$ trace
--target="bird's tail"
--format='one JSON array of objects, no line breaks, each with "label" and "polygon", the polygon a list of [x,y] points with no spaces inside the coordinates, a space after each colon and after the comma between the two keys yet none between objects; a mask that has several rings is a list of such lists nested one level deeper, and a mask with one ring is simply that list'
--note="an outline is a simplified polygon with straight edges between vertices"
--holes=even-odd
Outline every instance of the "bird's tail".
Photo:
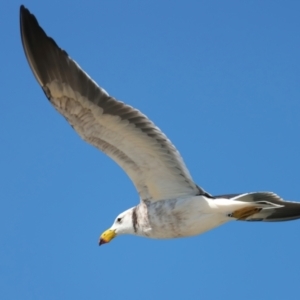
[{"label": "bird's tail", "polygon": [[249,206],[244,207],[236,210],[232,212],[229,216],[238,220],[247,221],[263,221],[267,222],[278,221],[283,221],[292,220],[300,218],[300,203],[294,202],[285,201],[275,194],[270,192],[256,192],[252,193],[229,195],[225,195],[215,197],[218,198],[224,198],[229,200],[238,202],[249,203]]}]

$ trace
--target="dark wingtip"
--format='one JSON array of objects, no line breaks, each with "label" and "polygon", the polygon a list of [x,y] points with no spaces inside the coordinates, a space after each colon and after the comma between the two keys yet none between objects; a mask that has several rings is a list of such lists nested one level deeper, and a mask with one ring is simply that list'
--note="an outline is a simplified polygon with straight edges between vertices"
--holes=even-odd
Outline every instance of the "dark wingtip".
[{"label": "dark wingtip", "polygon": [[22,13],[22,11],[26,10],[25,6],[23,4],[21,5],[20,6],[20,13]]},{"label": "dark wingtip", "polygon": [[53,69],[58,68],[61,63],[59,59],[60,54],[62,51],[63,56],[67,56],[67,53],[61,50],[57,45],[53,39],[47,36],[45,32],[39,24],[37,19],[25,6],[21,5],[20,8],[20,27],[21,39],[24,51],[28,62],[34,75],[41,86],[44,86],[47,82],[54,78],[50,78],[52,73],[51,72]]},{"label": "dark wingtip", "polygon": [[39,26],[39,24],[35,16],[23,5],[21,5],[20,8],[20,20],[21,30],[21,34],[23,33],[24,29],[28,30],[32,25],[30,24],[34,24],[35,26]]},{"label": "dark wingtip", "polygon": [[40,73],[39,75],[38,69],[33,58],[36,51],[35,50],[36,40],[37,40],[36,36],[39,37],[39,33],[44,31],[40,27],[36,18],[24,5],[20,5],[20,31],[22,44],[26,57],[31,68],[37,80],[41,85]]},{"label": "dark wingtip", "polygon": [[20,8],[20,29],[23,48],[26,58],[33,73],[40,86],[41,86],[48,99],[51,99],[51,92],[47,85],[51,82],[56,81],[67,84],[75,91],[83,95],[85,95],[90,99],[98,99],[104,97],[105,102],[108,99],[107,94],[102,91],[98,87],[79,67],[68,55],[67,52],[60,48],[52,38],[46,34],[46,33],[40,25],[37,19],[25,6],[21,5]]}]

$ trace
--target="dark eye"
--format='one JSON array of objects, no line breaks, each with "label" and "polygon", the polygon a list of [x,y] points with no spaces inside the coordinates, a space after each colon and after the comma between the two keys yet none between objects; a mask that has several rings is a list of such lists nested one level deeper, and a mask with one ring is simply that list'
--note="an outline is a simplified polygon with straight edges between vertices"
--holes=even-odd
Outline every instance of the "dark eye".
[{"label": "dark eye", "polygon": [[121,223],[122,219],[123,218],[117,218],[117,223]]}]

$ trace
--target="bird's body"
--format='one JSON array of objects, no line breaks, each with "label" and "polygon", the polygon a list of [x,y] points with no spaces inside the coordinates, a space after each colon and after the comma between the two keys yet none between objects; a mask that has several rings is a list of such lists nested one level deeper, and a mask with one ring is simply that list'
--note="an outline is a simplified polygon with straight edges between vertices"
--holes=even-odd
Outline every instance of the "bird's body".
[{"label": "bird's body", "polygon": [[112,97],[102,88],[95,83],[64,50],[60,49],[52,38],[48,37],[35,18],[25,7],[21,6],[20,12],[21,38],[26,57],[35,77],[49,100],[58,112],[62,114],[79,135],[86,141],[93,145],[116,161],[124,170],[132,180],[140,196],[140,204],[120,214],[116,219],[110,229],[103,233],[100,239],[100,244],[108,242],[117,235],[124,234],[132,234],[159,239],[182,237],[197,235],[232,220],[259,221],[282,221],[300,218],[300,203],[284,201],[274,193],[263,192],[218,196],[212,196],[194,182],[179,153],[175,147],[160,129],[154,125],[152,121],[139,111]]},{"label": "bird's body", "polygon": [[208,198],[204,196],[195,196],[193,197],[184,197],[177,199],[164,200],[153,203],[142,203],[137,206],[139,227],[137,227],[137,233],[147,237],[164,239],[190,236],[197,235],[230,221],[232,219],[225,213],[220,213],[216,204]]},{"label": "bird's body", "polygon": [[[169,199],[153,202],[147,201],[143,201],[138,205],[128,210],[127,213],[132,215],[130,219],[134,220],[133,225],[134,233],[137,235],[153,238],[165,239],[170,238],[184,237],[198,235],[223,224],[230,221],[238,219],[243,220],[262,220],[262,218],[272,215],[277,210],[282,207],[280,204],[262,201],[260,197],[256,202],[248,202],[252,195],[256,196],[260,195],[264,198],[274,198],[274,201],[281,199],[273,193],[254,193],[250,194],[239,195],[235,198],[227,199],[222,197],[216,198],[211,198],[202,195],[190,197],[190,196],[173,199]],[[237,213],[237,216],[232,216],[233,212]]]}]

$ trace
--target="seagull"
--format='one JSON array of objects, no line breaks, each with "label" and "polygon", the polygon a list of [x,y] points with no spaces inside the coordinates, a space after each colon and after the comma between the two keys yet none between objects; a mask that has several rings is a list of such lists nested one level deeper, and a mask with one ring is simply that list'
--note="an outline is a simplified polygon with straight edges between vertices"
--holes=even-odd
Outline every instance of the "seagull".
[{"label": "seagull", "polygon": [[281,221],[292,220],[300,218],[300,203],[285,201],[273,192],[256,192],[213,196],[195,183],[176,148],[161,130],[148,118],[138,110],[112,97],[102,88],[62,49],[45,32],[40,26],[35,16],[26,8],[22,5],[20,9],[20,27],[22,44],[28,63],[35,77],[49,101],[54,107],[69,123],[82,139],[91,144],[112,158],[128,175],[137,189],[140,199],[140,203],[118,215],[111,227],[100,235],[99,245],[107,243],[117,236],[125,234],[131,234],[150,238],[163,239],[192,236],[197,235],[233,220],[246,221]]}]

